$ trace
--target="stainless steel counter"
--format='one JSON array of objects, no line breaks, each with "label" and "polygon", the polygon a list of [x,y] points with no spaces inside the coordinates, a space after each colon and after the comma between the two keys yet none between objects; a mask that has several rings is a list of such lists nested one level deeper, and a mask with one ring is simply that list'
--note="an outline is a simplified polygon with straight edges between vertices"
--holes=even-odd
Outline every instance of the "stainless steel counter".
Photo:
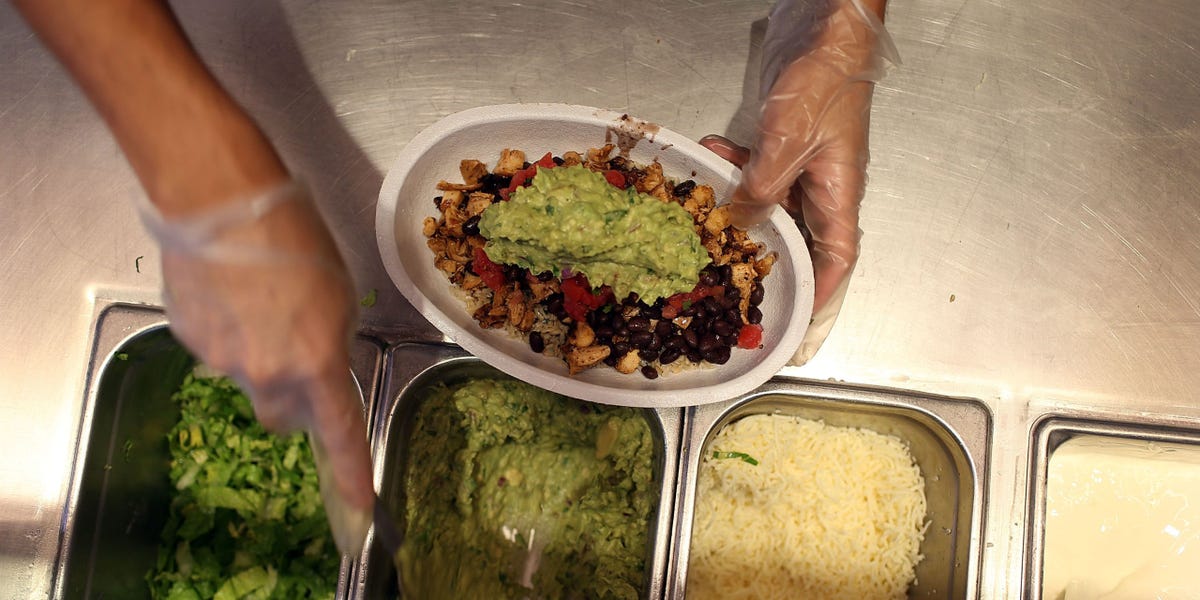
[{"label": "stainless steel counter", "polygon": [[[839,322],[816,360],[786,375],[979,398],[993,410],[995,422],[987,503],[1018,516],[985,522],[980,595],[1003,599],[1021,594],[1026,478],[1032,422],[1045,413],[1195,424],[1200,414],[1200,191],[1200,5],[1189,0],[1014,2],[892,0],[888,23],[905,62],[876,89],[871,179],[863,215],[863,254]],[[363,326],[388,339],[439,339],[393,289],[380,264],[373,238],[374,203],[383,174],[406,141],[441,116],[467,107],[504,102],[551,101],[601,106],[630,113],[696,137],[716,131],[746,142],[750,136],[757,51],[768,3],[748,0],[585,3],[551,2],[218,2],[175,3],[194,42],[226,85],[258,117],[294,170],[309,179],[363,291],[379,289],[379,303],[363,314]],[[159,256],[133,213],[138,185],[104,126],[7,4],[0,5],[0,480],[0,598],[46,597],[80,419],[96,307],[110,301],[157,304]]]}]

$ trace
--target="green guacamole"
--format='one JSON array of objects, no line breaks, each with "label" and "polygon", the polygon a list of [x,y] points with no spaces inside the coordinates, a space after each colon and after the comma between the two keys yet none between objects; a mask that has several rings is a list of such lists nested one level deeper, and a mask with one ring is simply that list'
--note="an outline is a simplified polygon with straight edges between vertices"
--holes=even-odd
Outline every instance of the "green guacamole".
[{"label": "green guacamole", "polygon": [[521,266],[535,273],[549,271],[557,274],[565,268],[584,273],[593,287],[610,285],[619,300],[634,291],[646,302],[694,289],[701,269],[711,261],[693,226],[693,217],[678,203],[664,202],[631,189],[622,190],[608,183],[603,175],[580,166],[539,169],[530,186],[517,189],[507,202],[495,203],[482,213],[479,230],[487,240],[485,251],[492,261]]},{"label": "green guacamole", "polygon": [[594,405],[562,397],[512,379],[479,379],[454,387],[440,387],[423,402],[415,420],[405,468],[406,529],[404,544],[397,557],[404,597],[434,600],[467,598],[636,599],[643,589],[649,521],[658,494],[652,472],[654,448],[649,427],[638,410]]}]

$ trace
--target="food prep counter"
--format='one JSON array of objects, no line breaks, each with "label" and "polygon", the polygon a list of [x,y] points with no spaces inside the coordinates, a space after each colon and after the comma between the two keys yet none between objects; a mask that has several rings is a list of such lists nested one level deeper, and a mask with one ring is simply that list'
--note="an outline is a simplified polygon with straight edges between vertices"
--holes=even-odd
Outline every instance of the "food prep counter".
[{"label": "food prep counter", "polygon": [[[1036,598],[1048,456],[1072,435],[1093,434],[1194,443],[1200,430],[1200,237],[1200,77],[1200,5],[1186,2],[964,2],[891,0],[888,23],[904,61],[877,87],[872,118],[872,167],[862,218],[863,252],[839,321],[814,362],[787,369],[756,393],[662,418],[665,457],[675,449],[670,518],[656,520],[656,565],[649,590],[678,590],[695,458],[714,426],[765,406],[850,423],[863,419],[907,432],[921,468],[940,475],[928,565],[920,597]],[[401,298],[383,270],[374,241],[374,206],[385,170],[411,136],[446,114],[478,105],[517,102],[566,102],[620,110],[694,137],[718,131],[744,142],[751,138],[765,2],[624,2],[603,7],[539,1],[508,4],[423,2],[175,2],[184,27],[219,77],[262,123],[292,169],[307,180],[341,244],[362,295],[378,290],[376,305],[362,309],[360,376],[378,442],[382,410],[396,402],[418,365],[388,362],[417,343],[431,367],[458,354]],[[114,356],[162,349],[159,255],[134,214],[138,185],[102,123],[6,3],[0,18],[0,343],[0,598],[48,598],[94,557],[94,533],[137,524],[99,519],[88,504],[88,464],[122,449],[96,443],[120,423],[102,391],[104,378],[129,368]],[[343,563],[342,597],[363,597],[379,576],[369,556]],[[164,374],[178,355],[166,345]]]}]

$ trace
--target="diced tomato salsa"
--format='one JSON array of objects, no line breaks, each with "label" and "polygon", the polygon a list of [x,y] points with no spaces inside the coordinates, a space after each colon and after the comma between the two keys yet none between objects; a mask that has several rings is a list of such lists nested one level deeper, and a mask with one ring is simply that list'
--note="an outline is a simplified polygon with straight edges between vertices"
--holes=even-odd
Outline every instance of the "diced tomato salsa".
[{"label": "diced tomato salsa", "polygon": [[482,248],[476,248],[473,255],[473,269],[488,287],[494,290],[498,290],[502,288],[507,280],[502,266],[490,260]]},{"label": "diced tomato salsa", "polygon": [[724,288],[720,286],[713,286],[697,285],[693,291],[689,292],[676,294],[668,298],[665,305],[662,310],[663,317],[669,319],[673,319],[678,316],[683,310],[692,304],[705,298],[711,296],[721,299],[724,295]]},{"label": "diced tomato salsa", "polygon": [[755,349],[759,348],[762,342],[763,332],[762,326],[757,324],[744,324],[739,331],[737,346],[743,349]]},{"label": "diced tomato salsa", "polygon": [[580,273],[562,281],[561,288],[563,295],[563,308],[575,321],[586,322],[587,313],[592,310],[597,310],[614,299],[614,294],[608,286],[602,286],[598,292],[594,292],[585,275]]}]

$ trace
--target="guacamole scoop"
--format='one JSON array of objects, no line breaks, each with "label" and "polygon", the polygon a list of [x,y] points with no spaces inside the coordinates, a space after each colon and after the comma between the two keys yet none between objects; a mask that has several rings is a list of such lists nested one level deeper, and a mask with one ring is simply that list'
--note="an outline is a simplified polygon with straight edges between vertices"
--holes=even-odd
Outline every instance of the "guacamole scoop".
[{"label": "guacamole scoop", "polygon": [[647,303],[675,294],[694,290],[701,270],[711,260],[693,226],[693,218],[681,205],[610,185],[602,174],[577,165],[568,167],[540,168],[529,186],[516,189],[507,202],[494,203],[482,213],[478,229],[487,242],[484,250],[492,261],[526,267],[533,273],[571,271],[584,274],[595,289],[607,283],[620,300],[635,292]]},{"label": "guacamole scoop", "polygon": [[396,558],[404,598],[440,599],[475,598],[538,598],[637,599],[644,587],[648,532],[657,493],[652,467],[655,449],[647,421],[637,409],[594,405],[562,397],[524,383],[507,379],[479,379],[451,387],[439,386],[422,402],[413,425],[404,480],[406,538]]}]

